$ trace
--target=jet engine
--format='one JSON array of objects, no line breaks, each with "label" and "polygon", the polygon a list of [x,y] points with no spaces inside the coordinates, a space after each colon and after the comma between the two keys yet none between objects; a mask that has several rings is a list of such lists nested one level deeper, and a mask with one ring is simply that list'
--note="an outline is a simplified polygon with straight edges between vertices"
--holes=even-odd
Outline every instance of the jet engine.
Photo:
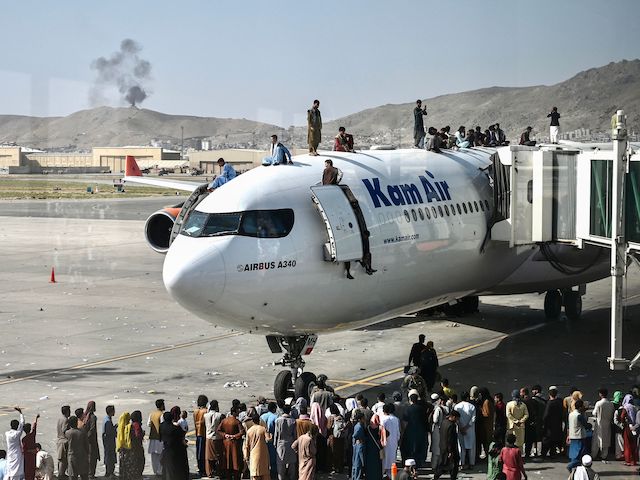
[{"label": "jet engine", "polygon": [[181,210],[181,207],[167,207],[157,211],[148,217],[145,224],[145,235],[147,242],[152,249],[159,253],[165,254],[169,250],[172,228]]}]

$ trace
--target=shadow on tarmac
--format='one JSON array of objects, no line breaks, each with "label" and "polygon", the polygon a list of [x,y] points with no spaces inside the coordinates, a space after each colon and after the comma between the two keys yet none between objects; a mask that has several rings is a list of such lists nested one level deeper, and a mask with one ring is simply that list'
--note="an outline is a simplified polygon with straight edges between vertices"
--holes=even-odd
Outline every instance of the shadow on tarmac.
[{"label": "shadow on tarmac", "polygon": [[[541,383],[544,393],[550,385],[558,386],[561,396],[565,396],[570,385],[575,385],[583,391],[586,399],[593,403],[597,398],[597,388],[606,387],[611,392],[618,390],[625,391],[640,381],[637,371],[610,371],[606,359],[609,354],[609,340],[610,336],[609,307],[586,311],[580,321],[572,322],[565,318],[544,324],[539,329],[504,339],[492,350],[467,357],[464,353],[438,370],[443,377],[449,379],[451,385],[459,394],[474,385],[485,386],[493,393],[502,392],[507,399],[513,389]],[[640,304],[626,308],[623,327],[624,353],[627,358],[632,358],[637,352],[640,341]],[[499,328],[505,321],[506,313],[500,316],[491,311],[491,321],[482,320],[482,314],[456,319],[456,322],[488,328],[496,322],[498,331],[513,332],[511,323],[505,328]],[[400,379],[378,387],[368,388],[362,392],[371,402],[381,390],[388,394],[400,389],[401,383]],[[524,326],[534,325],[532,321],[527,321]],[[495,310],[511,310],[506,306]]]}]

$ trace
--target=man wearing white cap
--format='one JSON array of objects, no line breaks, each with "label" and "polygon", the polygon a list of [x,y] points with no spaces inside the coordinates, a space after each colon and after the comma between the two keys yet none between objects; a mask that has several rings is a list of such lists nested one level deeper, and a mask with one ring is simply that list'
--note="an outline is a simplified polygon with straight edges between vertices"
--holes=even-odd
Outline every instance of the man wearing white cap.
[{"label": "man wearing white cap", "polygon": [[600,478],[598,474],[592,468],[592,457],[589,455],[584,455],[581,460],[582,465],[573,468],[569,477],[569,480],[599,480]]},{"label": "man wearing white cap", "polygon": [[411,480],[417,478],[416,465],[416,461],[413,459],[407,459],[404,464],[405,466],[403,470],[399,471],[396,480]]}]

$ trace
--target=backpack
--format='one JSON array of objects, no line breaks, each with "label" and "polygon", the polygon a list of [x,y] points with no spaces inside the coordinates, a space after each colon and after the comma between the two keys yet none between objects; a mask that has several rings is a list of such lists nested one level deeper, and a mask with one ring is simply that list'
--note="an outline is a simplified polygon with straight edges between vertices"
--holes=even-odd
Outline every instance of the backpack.
[{"label": "backpack", "polygon": [[344,435],[345,429],[345,424],[344,420],[342,416],[335,416],[334,419],[333,430],[333,434],[334,438],[340,438]]}]

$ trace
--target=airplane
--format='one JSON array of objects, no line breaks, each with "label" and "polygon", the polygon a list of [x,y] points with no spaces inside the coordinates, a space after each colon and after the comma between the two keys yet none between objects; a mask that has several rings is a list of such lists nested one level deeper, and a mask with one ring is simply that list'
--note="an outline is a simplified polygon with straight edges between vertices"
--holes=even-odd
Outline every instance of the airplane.
[{"label": "airplane", "polygon": [[[165,255],[162,277],[167,291],[181,306],[208,322],[266,337],[271,353],[284,353],[278,363],[287,368],[277,374],[274,384],[274,398],[308,397],[317,377],[305,369],[305,357],[312,352],[319,334],[355,329],[440,305],[458,303],[466,311],[477,311],[479,295],[545,293],[544,310],[547,318],[558,318],[563,308],[568,318],[579,319],[586,284],[609,276],[609,251],[594,246],[580,250],[568,245],[546,244],[511,249],[507,242],[493,241],[487,235],[497,199],[488,170],[497,149],[478,147],[437,153],[416,149],[387,149],[352,152],[322,152],[320,156],[295,155],[292,165],[257,166],[209,193],[206,184],[143,177],[133,157],[127,157],[124,181],[163,186],[192,192],[185,203],[154,212],[145,223],[145,237],[152,249]],[[322,185],[320,181],[327,158],[343,173],[339,185]]]}]

